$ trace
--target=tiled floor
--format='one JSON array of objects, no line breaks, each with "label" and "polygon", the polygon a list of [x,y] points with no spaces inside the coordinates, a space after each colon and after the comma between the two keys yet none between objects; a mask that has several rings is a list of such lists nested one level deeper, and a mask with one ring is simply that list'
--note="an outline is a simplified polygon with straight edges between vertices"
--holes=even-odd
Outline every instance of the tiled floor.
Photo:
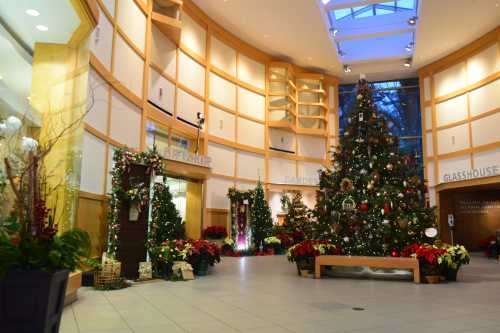
[{"label": "tiled floor", "polygon": [[[255,332],[259,333],[302,332],[385,332],[432,332],[445,333],[449,332],[488,333],[500,332],[500,262],[474,256],[470,265],[464,267],[459,274],[460,282],[436,285],[417,285],[409,281],[391,281],[331,278],[317,280],[298,277],[294,265],[288,263],[284,256],[266,257],[224,258],[222,263],[212,269],[211,275],[188,282],[174,282],[156,281],[117,291],[103,292],[85,288],[79,292],[79,300],[64,310],[61,333],[95,333],[218,332]],[[365,310],[352,310],[357,307]]]}]

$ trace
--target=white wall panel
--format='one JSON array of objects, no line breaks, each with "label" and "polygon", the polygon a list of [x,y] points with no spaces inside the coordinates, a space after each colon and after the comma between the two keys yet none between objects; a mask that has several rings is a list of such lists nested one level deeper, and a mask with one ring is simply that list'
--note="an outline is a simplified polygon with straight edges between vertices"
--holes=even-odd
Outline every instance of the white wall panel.
[{"label": "white wall panel", "polygon": [[230,202],[227,196],[228,189],[234,186],[233,181],[228,180],[220,178],[211,177],[206,180],[206,208],[210,208],[229,209]]},{"label": "white wall panel", "polygon": [[296,152],[296,137],[294,133],[287,131],[271,128],[269,130],[269,145],[270,147],[291,152]]},{"label": "white wall panel", "polygon": [[261,63],[255,61],[249,58],[242,54],[240,54],[238,58],[239,59],[238,66],[238,78],[243,81],[259,88],[264,89],[265,87],[265,65]]},{"label": "white wall panel", "polygon": [[199,112],[204,113],[204,102],[181,89],[178,89],[177,98],[177,117],[181,118],[196,125],[197,123],[197,113]]},{"label": "white wall panel", "polygon": [[296,179],[296,161],[292,160],[283,159],[277,158],[271,158],[268,160],[269,166],[269,181],[272,183],[282,184],[289,183],[295,183]]},{"label": "white wall panel", "polygon": [[467,119],[467,94],[461,95],[438,104],[436,104],[436,118],[437,126],[441,126],[462,120]]},{"label": "white wall panel", "polygon": [[202,96],[204,96],[205,82],[205,67],[201,65],[183,52],[181,50],[179,53],[179,76],[178,78],[180,83]]},{"label": "white wall panel", "polygon": [[104,179],[106,156],[105,148],[106,148],[105,142],[94,136],[88,132],[84,130],[83,140],[81,169],[80,190],[86,192],[98,194],[103,194]]},{"label": "white wall panel", "polygon": [[218,39],[211,35],[211,42],[210,46],[211,50],[211,56],[210,58],[211,64],[229,74],[236,77],[236,51]]},{"label": "white wall panel", "polygon": [[497,80],[477,89],[474,90],[469,93],[471,116],[479,115],[479,114],[499,108],[500,108],[500,79]]},{"label": "white wall panel", "polygon": [[477,169],[490,167],[495,166],[500,166],[500,148],[497,148],[497,149],[486,151],[476,153],[475,152],[473,156],[474,160],[474,167]]},{"label": "white wall panel", "polygon": [[210,105],[209,110],[208,128],[210,134],[231,141],[235,141],[235,115]]},{"label": "white wall panel", "polygon": [[469,137],[468,124],[465,124],[442,130],[437,132],[438,150],[439,154],[444,154],[452,152],[469,148]]},{"label": "white wall panel", "polygon": [[426,153],[428,157],[434,155],[433,143],[432,136],[432,132],[428,132],[430,133],[426,133]]},{"label": "white wall panel", "polygon": [[107,161],[108,165],[106,183],[106,194],[111,193],[112,187],[112,177],[111,173],[114,167],[114,162],[113,160],[115,151],[117,148],[113,146],[109,145],[108,152]]},{"label": "white wall panel", "polygon": [[133,0],[120,0],[119,5],[117,19],[118,24],[121,29],[132,41],[143,53],[145,49],[146,18],[146,17]]},{"label": "white wall panel", "polygon": [[425,113],[425,129],[432,129],[432,109],[429,105],[429,107],[425,107],[424,111]]},{"label": "white wall panel", "polygon": [[436,197],[437,196],[435,188],[429,188],[429,202],[431,207],[436,206],[437,202]]},{"label": "white wall panel", "polygon": [[431,92],[430,81],[430,77],[425,77],[423,81],[424,89],[424,100],[426,101],[430,101],[431,99]]},{"label": "white wall panel", "polygon": [[468,81],[470,85],[471,84],[476,82],[487,77],[488,76],[493,74],[500,70],[500,58],[498,45],[495,42],[495,44],[475,55],[467,60]]},{"label": "white wall panel", "polygon": [[319,183],[319,177],[318,170],[322,169],[322,164],[300,161],[298,161],[298,176],[299,182],[300,184],[304,184],[315,185]]},{"label": "white wall panel", "polygon": [[257,185],[256,183],[251,183],[247,182],[237,181],[236,184],[236,188],[241,191],[243,191],[254,190]]},{"label": "white wall panel", "polygon": [[298,144],[298,156],[302,156],[325,159],[326,155],[326,145],[325,138],[318,137],[314,136],[299,135],[297,136]]},{"label": "white wall panel", "polygon": [[[99,131],[105,134],[107,133],[108,117],[109,95],[109,85],[105,83],[104,79],[102,78],[91,68],[89,71],[89,89],[88,98],[90,103],[94,103],[92,107],[85,117],[85,121],[90,125]],[[93,102],[89,100],[93,98]]]},{"label": "white wall panel", "polygon": [[89,47],[92,52],[99,60],[103,64],[106,69],[110,70],[111,66],[113,26],[107,18],[99,7],[99,23],[90,36]]},{"label": "white wall panel", "polygon": [[114,74],[117,80],[123,84],[136,95],[142,99],[142,93],[143,71],[144,62],[126,43],[120,35],[116,35],[116,40],[114,60]]},{"label": "white wall panel", "polygon": [[168,38],[153,24],[152,26],[151,55],[152,64],[153,63],[159,66],[162,70],[173,78],[175,78],[176,72],[176,45]]},{"label": "white wall panel", "polygon": [[234,176],[235,149],[228,147],[211,142],[209,142],[208,147],[208,153],[207,155],[211,157],[212,161],[211,166],[213,174],[214,173],[229,176]]},{"label": "white wall panel", "polygon": [[435,172],[434,163],[433,161],[429,161],[427,165],[427,176],[428,186],[433,186],[435,185],[434,172]]},{"label": "white wall panel", "polygon": [[269,194],[268,200],[269,206],[271,210],[272,219],[274,224],[277,224],[278,222],[277,214],[281,213],[281,192],[270,191]]},{"label": "white wall panel", "polygon": [[238,135],[237,139],[239,143],[246,145],[251,146],[262,149],[264,149],[264,125],[239,117],[238,120]]},{"label": "white wall panel", "polygon": [[238,87],[238,108],[240,113],[250,116],[263,121],[265,120],[265,97],[261,95],[241,87]]},{"label": "white wall panel", "polygon": [[453,174],[454,172],[458,172],[466,170],[469,170],[471,166],[470,161],[470,155],[465,155],[467,156],[462,156],[454,158],[439,161],[439,181],[440,183],[444,182],[444,176]]},{"label": "white wall panel", "polygon": [[467,74],[466,69],[465,62],[462,62],[451,67],[443,71],[438,73],[434,75],[435,90],[436,96],[434,97],[439,97],[448,94],[464,87],[467,85]]},{"label": "white wall panel", "polygon": [[232,110],[236,110],[236,85],[229,81],[211,72],[209,75],[210,84],[209,85],[209,92],[210,100],[215,102]]},{"label": "white wall panel", "polygon": [[175,87],[175,85],[166,79],[153,69],[151,67],[149,78],[150,79],[149,86],[149,94],[148,99],[165,110],[169,112],[173,115],[174,113]]},{"label": "white wall panel", "polygon": [[206,40],[206,33],[205,29],[195,22],[190,16],[183,12],[182,15],[182,24],[181,43],[187,46],[191,50],[201,57],[205,58]]},{"label": "white wall panel", "polygon": [[124,97],[116,91],[112,91],[111,117],[110,136],[115,140],[131,148],[138,148],[140,144],[141,110],[131,103]]},{"label": "white wall panel", "polygon": [[256,180],[260,179],[263,180],[265,176],[264,167],[265,169],[265,159],[263,155],[256,154],[247,152],[239,151],[237,159],[237,176],[241,178],[252,179]]},{"label": "white wall panel", "polygon": [[472,121],[472,139],[474,146],[478,146],[486,144],[500,141],[500,113],[496,113],[487,117]]}]

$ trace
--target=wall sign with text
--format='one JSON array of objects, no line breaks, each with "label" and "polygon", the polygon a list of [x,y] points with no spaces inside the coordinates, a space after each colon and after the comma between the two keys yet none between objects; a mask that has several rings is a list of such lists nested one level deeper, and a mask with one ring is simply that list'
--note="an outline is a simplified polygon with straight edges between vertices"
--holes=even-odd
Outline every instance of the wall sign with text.
[{"label": "wall sign with text", "polygon": [[491,166],[458,171],[444,174],[443,177],[443,182],[451,182],[468,180],[486,177],[496,176],[500,174],[500,166],[496,165]]}]

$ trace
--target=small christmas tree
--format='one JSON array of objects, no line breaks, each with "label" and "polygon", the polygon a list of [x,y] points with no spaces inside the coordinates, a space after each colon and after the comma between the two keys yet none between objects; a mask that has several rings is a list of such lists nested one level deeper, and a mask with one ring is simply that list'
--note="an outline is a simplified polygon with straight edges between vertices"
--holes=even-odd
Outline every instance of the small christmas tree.
[{"label": "small christmas tree", "polygon": [[250,218],[253,242],[254,246],[258,249],[263,245],[263,239],[271,235],[273,226],[272,222],[271,211],[267,202],[264,197],[264,191],[261,182],[259,181],[256,188],[254,192]]},{"label": "small christmas tree", "polygon": [[162,244],[166,240],[182,239],[185,238],[185,226],[172,200],[172,195],[169,190],[168,186],[162,183],[154,183],[154,194],[152,202],[152,214],[151,219],[150,234],[148,238],[148,248],[150,251],[150,255],[154,262],[154,249]]},{"label": "small christmas tree", "polygon": [[303,202],[303,198],[301,192],[296,192],[288,208],[288,212],[285,218],[285,228],[290,231],[302,231],[308,238],[312,237],[311,211]]},{"label": "small christmas tree", "polygon": [[403,247],[412,243],[432,241],[424,235],[426,228],[434,227],[435,221],[434,209],[425,208],[424,196],[426,188],[418,175],[418,164],[413,157],[399,155],[398,138],[390,134],[383,117],[378,117],[371,98],[371,93],[366,81],[362,79],[359,83],[355,109],[349,115],[347,127],[341,140],[340,148],[336,148],[333,154],[332,169],[322,171],[320,175],[320,185],[315,212],[318,223],[315,229],[317,237],[330,239],[340,245],[346,254],[357,255],[390,255],[397,256]]}]

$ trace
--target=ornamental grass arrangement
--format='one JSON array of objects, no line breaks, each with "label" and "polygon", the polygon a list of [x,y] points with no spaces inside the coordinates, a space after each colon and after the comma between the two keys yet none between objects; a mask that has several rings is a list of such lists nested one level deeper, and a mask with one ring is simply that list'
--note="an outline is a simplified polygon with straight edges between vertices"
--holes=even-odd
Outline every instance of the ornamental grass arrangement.
[{"label": "ornamental grass arrangement", "polygon": [[204,238],[209,239],[222,239],[227,237],[228,235],[226,228],[227,227],[221,226],[208,226],[203,232],[203,234]]}]

